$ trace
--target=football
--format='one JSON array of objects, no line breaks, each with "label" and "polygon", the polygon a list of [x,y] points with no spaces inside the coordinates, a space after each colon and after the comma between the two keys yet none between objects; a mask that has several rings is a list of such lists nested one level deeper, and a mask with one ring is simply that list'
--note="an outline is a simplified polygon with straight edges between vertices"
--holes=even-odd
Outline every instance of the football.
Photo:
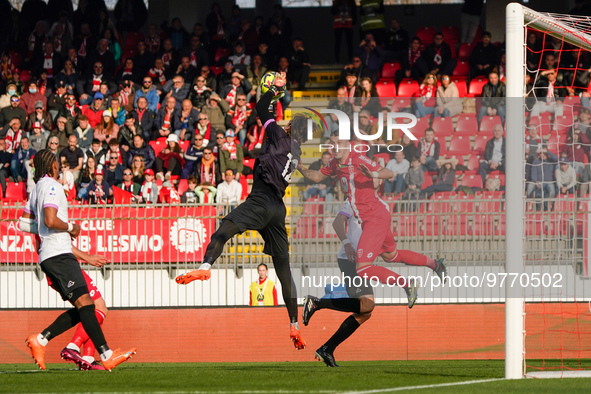
[{"label": "football", "polygon": [[[261,79],[260,85],[261,89],[261,93],[262,95],[266,93],[273,84],[275,80],[275,78],[279,76],[279,73],[272,71],[266,73],[265,74]],[[272,101],[273,102],[275,102],[280,99],[285,95],[284,91],[279,91],[274,97]]]}]

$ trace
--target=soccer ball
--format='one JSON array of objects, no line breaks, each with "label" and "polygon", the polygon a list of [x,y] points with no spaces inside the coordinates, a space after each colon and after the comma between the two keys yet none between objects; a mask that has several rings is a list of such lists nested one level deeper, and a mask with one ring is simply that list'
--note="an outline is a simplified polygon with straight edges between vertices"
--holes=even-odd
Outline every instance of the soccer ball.
[{"label": "soccer ball", "polygon": [[[269,89],[273,84],[275,80],[275,78],[279,76],[279,73],[272,71],[270,71],[265,74],[261,79],[260,86],[261,90],[261,94],[264,95]],[[271,102],[275,102],[280,99],[285,95],[284,91],[279,91],[274,97]]]}]

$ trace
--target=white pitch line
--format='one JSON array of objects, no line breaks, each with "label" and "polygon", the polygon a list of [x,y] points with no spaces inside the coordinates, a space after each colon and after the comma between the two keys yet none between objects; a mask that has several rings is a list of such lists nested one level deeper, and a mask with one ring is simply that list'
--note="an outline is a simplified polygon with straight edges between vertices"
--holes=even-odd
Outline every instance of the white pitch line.
[{"label": "white pitch line", "polygon": [[505,380],[501,378],[496,378],[494,379],[477,380],[458,382],[454,382],[438,384],[415,386],[399,387],[393,388],[379,389],[363,391],[352,391],[340,393],[341,394],[365,394],[382,393],[413,390],[444,387],[466,385],[482,383]]}]

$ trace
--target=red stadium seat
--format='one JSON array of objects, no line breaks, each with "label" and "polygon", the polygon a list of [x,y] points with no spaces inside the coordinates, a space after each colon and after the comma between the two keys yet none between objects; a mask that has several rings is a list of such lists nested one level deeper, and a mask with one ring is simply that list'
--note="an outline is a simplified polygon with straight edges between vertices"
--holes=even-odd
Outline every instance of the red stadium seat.
[{"label": "red stadium seat", "polygon": [[494,116],[486,116],[481,119],[480,127],[479,130],[482,131],[493,131],[494,127],[498,124],[502,125],[502,121],[500,117],[501,116],[496,115]]},{"label": "red stadium seat", "polygon": [[398,96],[403,97],[413,97],[415,93],[419,90],[419,85],[417,81],[412,79],[403,79],[400,84],[398,88]]},{"label": "red stadium seat", "polygon": [[303,217],[298,219],[297,224],[296,231],[293,238],[299,239],[312,238],[317,238],[317,219],[312,217]]},{"label": "red stadium seat", "polygon": [[557,155],[559,154],[560,148],[564,143],[566,139],[565,135],[560,136],[560,137],[554,132],[552,133],[551,133],[547,141],[548,152],[549,151]]},{"label": "red stadium seat", "polygon": [[419,230],[419,223],[417,215],[410,214],[408,215],[402,215],[398,216],[394,233],[395,237],[414,237],[418,236]]},{"label": "red stadium seat", "polygon": [[422,26],[418,28],[417,29],[416,36],[420,38],[423,45],[426,46],[432,43],[433,41],[433,36],[435,35],[436,31],[435,27],[433,26]]},{"label": "red stadium seat", "polygon": [[539,237],[545,234],[546,230],[545,221],[543,216],[539,214],[527,214],[525,220],[525,233],[526,237]]},{"label": "red stadium seat", "polygon": [[492,212],[496,213],[501,212],[502,204],[501,200],[502,196],[500,193],[494,194],[483,194],[478,201],[478,212]]},{"label": "red stadium seat", "polygon": [[446,155],[448,151],[447,148],[446,141],[445,137],[435,135],[434,139],[439,142],[440,146],[439,154],[440,156],[444,156]]},{"label": "red stadium seat", "polygon": [[457,120],[456,125],[455,133],[463,135],[473,135],[477,134],[478,128],[478,123],[477,118],[475,114],[466,114],[462,113]]},{"label": "red stadium seat", "polygon": [[432,127],[436,135],[441,136],[450,136],[454,133],[454,129],[453,120],[451,117],[447,117],[443,118],[438,116],[433,119]]},{"label": "red stadium seat", "polygon": [[190,141],[188,140],[184,140],[179,142],[179,145],[183,152],[186,152],[190,145]]},{"label": "red stadium seat", "polygon": [[466,195],[460,192],[456,197],[455,205],[454,203],[453,208],[453,212],[462,212],[467,213],[475,212],[474,208],[475,206],[475,195]]},{"label": "red stadium seat", "polygon": [[488,237],[494,235],[495,229],[495,223],[493,215],[489,214],[475,214],[473,224],[469,231],[469,235]]},{"label": "red stadium seat", "polygon": [[454,135],[451,139],[449,148],[448,152],[452,154],[459,155],[468,155],[471,150],[471,145],[470,138],[467,136],[458,135]]},{"label": "red stadium seat", "polygon": [[446,26],[442,27],[441,32],[444,36],[446,42],[450,43],[451,42],[458,42],[460,39],[460,31],[458,26]]},{"label": "red stadium seat", "polygon": [[391,107],[393,112],[397,112],[398,110],[411,107],[411,101],[410,97],[395,97],[392,103]]},{"label": "red stadium seat", "polygon": [[180,179],[178,184],[177,187],[177,191],[180,197],[181,196],[182,198],[183,193],[187,191],[188,189],[188,183],[187,179]]},{"label": "red stadium seat", "polygon": [[459,60],[454,70],[453,71],[452,76],[469,76],[470,74],[470,65],[468,61],[460,60]]},{"label": "red stadium seat", "polygon": [[20,79],[23,83],[31,80],[32,74],[30,70],[21,70]]},{"label": "red stadium seat", "polygon": [[374,161],[383,167],[387,166],[386,165],[390,160],[390,155],[391,154],[383,152],[385,153],[378,153],[374,154],[373,159]]},{"label": "red stadium seat", "polygon": [[457,76],[451,78],[452,82],[454,82],[458,90],[459,96],[461,98],[465,97],[467,94],[467,87],[466,80],[462,78],[458,78]]},{"label": "red stadium seat", "polygon": [[429,206],[427,212],[430,213],[451,213],[452,209],[453,201],[452,201],[455,197],[455,192],[442,192],[436,193],[430,198]]},{"label": "red stadium seat", "polygon": [[385,63],[382,69],[382,71],[381,78],[386,79],[394,79],[396,71],[400,70],[402,68],[400,62],[391,62],[389,63]]},{"label": "red stadium seat", "polygon": [[478,174],[480,162],[482,158],[482,156],[478,154],[474,153],[472,153],[469,158],[468,161],[467,166],[468,170],[464,172],[464,175],[476,175]]},{"label": "red stadium seat", "polygon": [[464,215],[451,215],[448,219],[445,229],[444,235],[455,237],[460,236],[466,236],[468,233],[468,218]]},{"label": "red stadium seat", "polygon": [[425,172],[424,181],[422,185],[421,184],[421,189],[425,189],[428,187],[433,185],[433,181],[431,176],[430,176],[426,173]]},{"label": "red stadium seat", "polygon": [[382,106],[386,106],[388,102],[391,98],[396,97],[396,86],[393,80],[391,81],[385,81],[381,80],[376,83],[376,89]]},{"label": "red stadium seat", "polygon": [[478,154],[483,155],[486,147],[486,143],[491,139],[489,136],[478,134],[480,135],[477,135],[474,141],[473,149],[471,150],[475,151],[473,152]]},{"label": "red stadium seat", "polygon": [[482,178],[478,175],[464,175],[460,184],[460,186],[476,187],[481,188],[482,188]]},{"label": "red stadium seat", "polygon": [[557,132],[562,134],[565,133],[569,132],[572,128],[574,121],[574,119],[572,113],[569,113],[562,116],[555,116],[554,121],[554,128]]},{"label": "red stadium seat", "polygon": [[419,139],[423,138],[425,134],[425,130],[430,127],[428,118],[419,118],[416,125],[414,127],[410,128],[410,130],[414,136],[418,139]]},{"label": "red stadium seat", "polygon": [[501,187],[505,185],[505,174],[500,172],[501,171],[493,171],[487,175],[487,179],[490,178],[495,178],[500,180],[501,182]]},{"label": "red stadium seat", "polygon": [[232,53],[232,49],[228,48],[226,48],[218,47],[215,53],[214,59],[216,63],[220,62],[223,59],[231,55]]},{"label": "red stadium seat", "polygon": [[481,96],[482,91],[484,86],[488,81],[488,79],[484,77],[480,77],[473,79],[470,83],[468,92],[469,94],[477,97]]},{"label": "red stadium seat", "polygon": [[458,55],[458,59],[461,60],[468,60],[474,47],[475,46],[470,44],[464,43],[462,43],[459,48]]},{"label": "red stadium seat", "polygon": [[141,32],[128,32],[126,38],[124,46],[124,50],[127,49],[132,49],[130,48],[136,49],[139,42],[144,40],[144,34]]},{"label": "red stadium seat", "polygon": [[149,145],[152,146],[156,156],[166,147],[166,142],[156,141],[149,141]]},{"label": "red stadium seat", "polygon": [[241,200],[243,200],[249,195],[247,178],[246,176],[241,176],[240,179],[240,184],[242,185],[242,189]]},{"label": "red stadium seat", "polygon": [[218,75],[223,71],[223,67],[219,66],[210,66],[210,69],[213,74],[217,76]]},{"label": "red stadium seat", "polygon": [[6,192],[3,198],[4,200],[13,201],[23,201],[27,199],[26,182],[14,183],[16,182],[7,182]]},{"label": "red stadium seat", "polygon": [[456,159],[457,161],[457,165],[462,166],[466,165],[465,164],[464,160],[463,155],[460,155],[452,154],[452,152],[448,151],[445,157],[447,158],[445,159]]},{"label": "red stadium seat", "polygon": [[419,235],[424,236],[433,236],[437,237],[441,233],[443,232],[443,216],[438,215],[432,216],[434,215],[426,215],[423,220],[420,227],[420,231]]}]

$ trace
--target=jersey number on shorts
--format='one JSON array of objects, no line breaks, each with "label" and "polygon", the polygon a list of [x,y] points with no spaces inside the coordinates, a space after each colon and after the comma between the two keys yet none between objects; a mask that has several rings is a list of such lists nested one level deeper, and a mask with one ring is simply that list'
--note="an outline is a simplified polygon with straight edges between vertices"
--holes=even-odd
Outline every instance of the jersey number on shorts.
[{"label": "jersey number on shorts", "polygon": [[[286,181],[287,182],[289,183],[293,172],[291,167],[293,156],[291,152],[286,155],[288,159],[283,170],[282,175]],[[297,161],[295,161],[296,166],[297,168]]]}]

